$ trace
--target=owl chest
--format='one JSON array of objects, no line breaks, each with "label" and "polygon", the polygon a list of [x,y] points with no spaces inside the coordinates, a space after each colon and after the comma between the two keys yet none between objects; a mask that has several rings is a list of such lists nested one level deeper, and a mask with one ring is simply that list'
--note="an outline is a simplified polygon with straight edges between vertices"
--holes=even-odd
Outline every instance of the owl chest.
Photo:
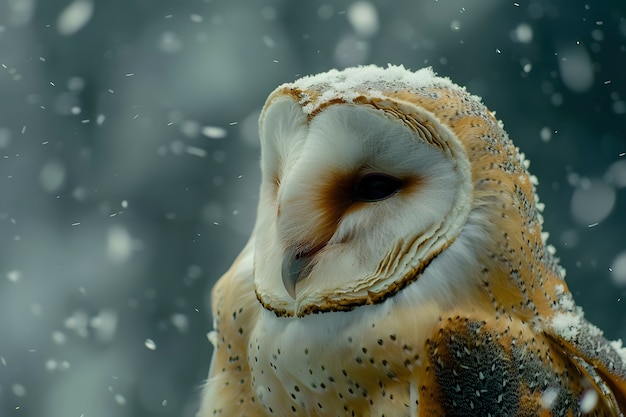
[{"label": "owl chest", "polygon": [[404,416],[409,414],[410,393],[412,385],[416,387],[418,383],[413,372],[421,358],[417,349],[399,340],[399,336],[374,329],[334,326],[329,327],[292,325],[276,326],[272,318],[265,326],[258,326],[250,341],[248,359],[251,372],[252,387],[257,399],[264,407],[268,415],[307,416],[367,416],[371,415]]}]

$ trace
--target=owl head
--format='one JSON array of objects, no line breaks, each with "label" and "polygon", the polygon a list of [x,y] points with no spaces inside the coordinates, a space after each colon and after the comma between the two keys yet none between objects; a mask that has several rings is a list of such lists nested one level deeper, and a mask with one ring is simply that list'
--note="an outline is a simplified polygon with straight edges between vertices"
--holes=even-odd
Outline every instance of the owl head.
[{"label": "owl head", "polygon": [[511,308],[523,311],[523,297],[533,298],[536,290],[546,302],[534,303],[532,309],[553,304],[559,288],[547,290],[519,278],[532,276],[543,282],[555,278],[563,286],[559,271],[541,235],[541,217],[527,165],[499,123],[481,101],[447,79],[436,76],[430,68],[412,72],[401,66],[367,66],[323,73],[280,86],[269,97],[261,113],[260,124],[262,182],[254,238],[254,278],[257,300],[279,316],[304,316],[314,313],[351,310],[361,306],[382,303],[409,287],[420,288],[420,296],[450,303],[496,281],[496,285],[510,286]]}]

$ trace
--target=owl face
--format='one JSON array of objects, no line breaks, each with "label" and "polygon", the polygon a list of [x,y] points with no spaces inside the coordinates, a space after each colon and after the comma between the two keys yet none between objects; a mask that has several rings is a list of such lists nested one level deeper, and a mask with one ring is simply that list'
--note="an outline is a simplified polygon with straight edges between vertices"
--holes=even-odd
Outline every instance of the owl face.
[{"label": "owl face", "polygon": [[319,99],[317,107],[310,100],[315,91],[299,91],[289,86],[277,90],[268,100],[260,119],[262,181],[259,208],[255,230],[254,278],[257,297],[263,305],[280,316],[302,316],[313,313],[349,310],[361,305],[378,303],[419,279],[434,258],[455,241],[467,219],[471,203],[471,181],[468,157],[463,147],[451,130],[426,109],[400,99],[372,93],[371,88],[349,99]]}]

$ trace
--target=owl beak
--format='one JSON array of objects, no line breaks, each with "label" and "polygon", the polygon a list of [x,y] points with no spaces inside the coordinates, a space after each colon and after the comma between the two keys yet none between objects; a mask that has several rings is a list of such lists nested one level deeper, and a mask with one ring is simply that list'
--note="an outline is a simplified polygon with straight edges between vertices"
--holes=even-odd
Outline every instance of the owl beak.
[{"label": "owl beak", "polygon": [[312,263],[313,255],[319,251],[317,247],[315,250],[304,252],[298,252],[294,250],[288,251],[285,254],[282,266],[282,278],[285,289],[294,300],[296,299],[296,287],[297,283],[306,277],[310,272],[312,268]]},{"label": "owl beak", "polygon": [[296,285],[299,280],[303,270],[306,268],[306,261],[303,259],[297,259],[293,256],[285,256],[283,261],[282,272],[282,278],[284,286],[287,291],[291,297],[295,300],[296,296]]}]

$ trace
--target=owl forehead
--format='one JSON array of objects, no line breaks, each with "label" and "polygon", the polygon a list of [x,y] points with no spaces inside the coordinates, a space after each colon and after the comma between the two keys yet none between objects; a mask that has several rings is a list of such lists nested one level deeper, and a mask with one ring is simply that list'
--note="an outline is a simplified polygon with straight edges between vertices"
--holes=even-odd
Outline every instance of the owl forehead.
[{"label": "owl forehead", "polygon": [[351,90],[340,90],[327,88],[326,84],[319,85],[315,85],[305,89],[293,84],[289,84],[278,88],[268,99],[266,104],[266,108],[270,106],[275,100],[284,97],[289,97],[301,107],[302,111],[307,117],[309,122],[316,118],[319,114],[331,106],[340,104],[365,105],[372,106],[381,101],[391,101],[395,106],[399,105],[393,97],[394,91],[400,91],[404,86],[398,85],[396,90],[381,90],[375,85],[355,85]]},{"label": "owl forehead", "polygon": [[403,161],[412,158],[422,142],[414,130],[405,124],[399,123],[397,117],[369,104],[352,104],[340,103],[328,107],[322,112],[318,113],[310,120],[308,128],[307,141],[310,146],[309,152],[321,157],[315,162],[325,166],[324,161],[334,161],[344,166],[356,166],[366,164],[362,169],[371,170],[396,168],[397,171],[403,171]]},{"label": "owl forehead", "polygon": [[319,183],[322,177],[313,182],[312,173],[324,174],[326,180],[333,182],[340,177],[351,178],[373,172],[383,172],[401,177],[427,171],[434,175],[439,169],[428,162],[437,153],[442,152],[450,157],[450,146],[456,146],[452,134],[446,127],[437,122],[432,114],[411,104],[387,98],[366,98],[362,96],[351,102],[335,101],[314,114],[306,114],[291,95],[283,95],[266,108],[261,120],[262,128],[263,165],[265,173],[275,175],[275,183],[285,183],[284,173],[297,178],[301,185]]},{"label": "owl forehead", "polygon": [[375,66],[364,66],[346,69],[341,71],[333,70],[319,74],[302,78],[292,83],[284,84],[276,89],[268,99],[268,104],[276,97],[283,95],[288,95],[294,98],[302,107],[305,113],[312,115],[322,110],[327,106],[336,103],[357,103],[373,99],[382,99],[391,97],[398,92],[411,92],[418,95],[422,93],[424,89],[436,86],[444,88],[457,87],[449,79],[436,76],[431,68],[425,68],[415,72],[408,71],[402,66],[390,66],[383,68]]}]

